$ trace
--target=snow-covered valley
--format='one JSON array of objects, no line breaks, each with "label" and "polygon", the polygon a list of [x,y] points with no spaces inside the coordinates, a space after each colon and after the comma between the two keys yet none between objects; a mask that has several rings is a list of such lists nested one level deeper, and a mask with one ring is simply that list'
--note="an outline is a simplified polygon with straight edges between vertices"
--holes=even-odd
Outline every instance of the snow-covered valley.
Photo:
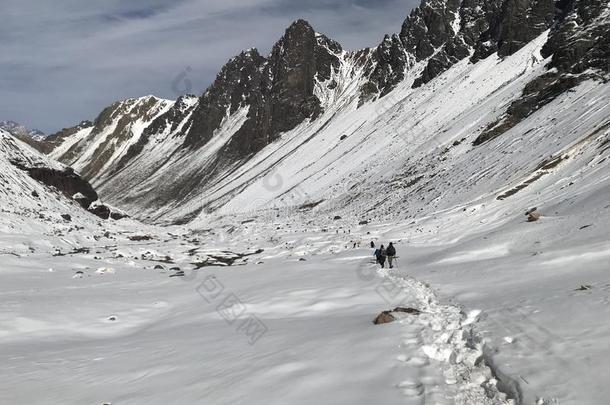
[{"label": "snow-covered valley", "polygon": [[[193,232],[184,228],[166,229],[144,228],[126,220],[109,228],[110,235],[88,244],[69,237],[56,242],[62,254],[16,252],[14,239],[2,234],[1,350],[4,361],[0,402],[37,404],[64,403],[160,404],[165,403],[379,403],[505,404],[501,394],[492,399],[485,395],[496,385],[519,403],[533,403],[543,397],[549,403],[602,404],[609,393],[604,376],[610,354],[605,343],[610,330],[605,320],[610,314],[610,285],[607,275],[610,244],[607,240],[608,206],[590,216],[564,204],[555,208],[559,214],[531,224],[519,215],[494,224],[492,212],[454,221],[477,231],[446,228],[442,235],[424,232],[448,217],[422,221],[417,228],[388,224],[287,231],[249,222],[229,240],[223,232]],[[378,272],[368,241],[395,241],[400,256],[396,270]],[[378,312],[400,306],[421,309],[421,315],[408,315],[392,324],[372,325]],[[200,264],[211,258],[237,257],[226,252],[247,253],[231,266]],[[581,207],[598,203],[607,193],[584,195]],[[150,240],[135,242],[126,238],[135,234],[152,236]],[[68,253],[82,247],[92,248],[89,252]]]},{"label": "snow-covered valley", "polygon": [[[114,102],[97,117],[39,140],[13,121],[0,130],[0,399],[0,404],[271,404],[606,405],[610,394],[607,378],[610,353],[610,83],[607,66],[610,7],[596,0],[549,3],[525,1],[529,7],[513,7],[505,0],[493,5],[483,2],[425,1],[408,16],[400,35],[386,36],[378,47],[349,52],[302,20],[294,21],[266,58],[252,48],[229,60],[202,96],[182,95],[175,101],[149,96]],[[398,251],[394,269],[380,268],[373,258],[374,249],[391,241]]]}]

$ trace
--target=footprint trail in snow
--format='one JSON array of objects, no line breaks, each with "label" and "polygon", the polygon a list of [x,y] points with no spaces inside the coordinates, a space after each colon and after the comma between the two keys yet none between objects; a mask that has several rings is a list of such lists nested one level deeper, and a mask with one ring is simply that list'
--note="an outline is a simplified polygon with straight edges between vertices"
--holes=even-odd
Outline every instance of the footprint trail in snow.
[{"label": "footprint trail in snow", "polygon": [[408,398],[414,400],[418,403],[443,405],[447,404],[465,405],[469,404],[486,405],[515,405],[517,402],[498,389],[498,381],[484,361],[484,340],[473,330],[481,311],[474,310],[466,314],[458,307],[441,303],[432,289],[423,283],[396,270],[380,269],[377,273],[403,289],[407,296],[411,297],[422,312],[417,316],[405,316],[397,320],[404,330],[400,346],[406,352],[399,355],[397,359],[400,363],[405,365],[406,373],[413,374],[404,380],[397,383],[396,387]]}]

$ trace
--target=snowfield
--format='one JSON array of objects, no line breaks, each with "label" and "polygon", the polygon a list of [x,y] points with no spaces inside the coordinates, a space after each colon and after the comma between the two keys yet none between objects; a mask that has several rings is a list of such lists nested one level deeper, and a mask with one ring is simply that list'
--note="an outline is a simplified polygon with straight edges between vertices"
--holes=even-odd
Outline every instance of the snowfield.
[{"label": "snowfield", "polygon": [[[608,180],[595,190],[581,192],[578,199],[546,206],[549,215],[529,224],[521,213],[495,220],[497,213],[477,208],[426,218],[411,226],[390,223],[347,227],[335,223],[324,230],[279,218],[276,223],[247,222],[248,216],[234,218],[243,223],[237,230],[213,224],[216,231],[150,227],[125,219],[92,232],[98,241],[86,241],[73,234],[56,239],[46,249],[36,244],[36,233],[27,235],[36,252],[18,248],[12,235],[3,231],[0,241],[3,260],[1,275],[0,351],[5,362],[1,372],[0,403],[61,404],[271,403],[496,404],[603,404],[609,392],[604,376],[610,354],[605,343],[610,332],[610,282],[607,276],[610,243],[608,239]],[[396,241],[399,257],[397,269],[380,271],[372,261],[370,242]],[[398,306],[420,309],[421,315],[404,315],[394,324],[372,325],[377,313]],[[149,235],[151,240],[131,241],[135,235]],[[237,260],[229,267],[222,257]]]}]

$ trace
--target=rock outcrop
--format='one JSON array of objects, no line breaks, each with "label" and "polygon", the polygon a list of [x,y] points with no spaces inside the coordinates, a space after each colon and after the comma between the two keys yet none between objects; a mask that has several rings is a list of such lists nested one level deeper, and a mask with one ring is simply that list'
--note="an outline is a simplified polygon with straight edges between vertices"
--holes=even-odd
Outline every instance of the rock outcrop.
[{"label": "rock outcrop", "polygon": [[92,203],[98,199],[98,195],[91,185],[87,181],[83,179],[70,168],[66,168],[64,171],[43,167],[24,168],[32,178],[48,186],[53,187],[60,191],[65,196],[70,199],[75,195],[80,194],[85,197],[78,200],[78,202],[85,210]]},{"label": "rock outcrop", "polygon": [[322,111],[320,100],[313,94],[316,80],[330,80],[332,69],[338,67],[339,60],[336,54],[341,52],[340,45],[321,34],[317,34],[305,20],[298,20],[287,29],[284,35],[274,46],[268,58],[261,56],[256,49],[249,50],[232,59],[222,68],[213,85],[208,88],[199,101],[198,106],[193,113],[192,123],[186,135],[185,144],[190,147],[198,147],[208,142],[224,118],[247,106],[249,110],[246,122],[242,126],[221,153],[225,159],[243,159],[258,151],[271,142],[281,133],[292,129],[307,119],[315,119]]},{"label": "rock outcrop", "polygon": [[554,0],[424,0],[419,7],[415,8],[403,23],[400,35],[386,36],[382,42],[372,53],[369,81],[362,88],[363,100],[372,100],[374,94],[382,97],[394,89],[396,85],[404,80],[405,72],[419,62],[425,63],[421,73],[413,82],[413,87],[418,87],[430,81],[461,60],[468,58],[473,62],[483,59],[497,52],[500,57],[511,55],[551,26],[555,15]]},{"label": "rock outcrop", "polygon": [[499,136],[539,109],[555,99],[564,92],[576,86],[584,80],[589,79],[607,80],[610,69],[610,17],[607,2],[596,0],[570,0],[557,3],[558,8],[554,9],[554,22],[547,41],[541,52],[543,57],[552,59],[548,65],[549,71],[527,84],[520,98],[511,103],[505,115],[486,129],[474,142],[475,146],[491,140]]},{"label": "rock outcrop", "polygon": [[[111,207],[101,202],[97,193],[88,181],[84,179],[71,168],[67,167],[62,170],[54,168],[38,165],[34,166],[28,166],[22,161],[13,160],[12,165],[28,173],[31,178],[61,193],[67,198],[76,202],[84,209],[103,219],[107,219],[111,218],[117,220],[129,216],[122,211]],[[38,197],[38,193],[32,193],[32,197]]]}]

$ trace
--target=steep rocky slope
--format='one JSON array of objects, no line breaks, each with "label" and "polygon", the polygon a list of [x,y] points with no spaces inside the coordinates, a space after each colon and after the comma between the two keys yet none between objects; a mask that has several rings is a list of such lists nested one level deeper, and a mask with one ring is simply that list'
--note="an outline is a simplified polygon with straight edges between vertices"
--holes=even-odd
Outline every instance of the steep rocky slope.
[{"label": "steep rocky slope", "polygon": [[[117,103],[102,112],[93,125],[85,123],[51,137],[45,148],[53,149],[50,155],[73,167],[91,181],[106,199],[151,221],[183,222],[225,206],[242,206],[232,200],[246,197],[254,208],[253,198],[277,205],[291,204],[286,198],[299,189],[307,190],[305,174],[316,168],[334,174],[325,186],[326,198],[347,205],[360,197],[355,193],[342,191],[343,176],[353,176],[353,181],[374,190],[377,186],[368,183],[390,161],[397,173],[398,184],[415,182],[423,167],[436,167],[440,161],[488,154],[493,145],[480,146],[504,134],[571,89],[588,82],[602,86],[607,79],[609,16],[607,3],[591,0],[555,2],[545,0],[463,1],[425,1],[407,17],[399,34],[386,36],[377,48],[345,52],[338,43],[315,31],[306,21],[298,20],[291,25],[266,58],[253,48],[238,55],[223,67],[213,84],[199,97],[186,95],[173,102],[147,97]],[[414,163],[416,147],[431,139],[459,152],[451,153],[428,150],[418,165]],[[362,178],[345,161],[361,161]],[[451,171],[446,174],[448,184],[455,184]],[[320,168],[321,158],[335,157]],[[472,120],[463,132],[464,116]],[[397,141],[404,152],[394,154]],[[516,150],[528,146],[517,143]],[[291,170],[281,173],[289,163]],[[499,174],[489,171],[490,178]]]},{"label": "steep rocky slope", "polygon": [[2,186],[0,193],[0,199],[3,213],[11,217],[15,216],[21,221],[48,221],[70,222],[72,216],[81,218],[84,222],[93,223],[95,219],[91,213],[108,220],[110,216],[118,220],[126,215],[121,211],[107,206],[100,201],[97,193],[87,180],[82,178],[71,169],[48,158],[7,132],[0,129],[0,182]]},{"label": "steep rocky slope", "polygon": [[143,131],[155,117],[161,114],[172,106],[173,102],[149,96],[137,99],[131,99],[115,103],[101,112],[93,124],[86,121],[73,128],[66,129],[59,133],[50,136],[48,142],[56,144],[51,156],[59,159],[66,164],[78,169],[87,178],[91,179],[103,175],[108,168],[108,163],[113,161],[119,156],[132,144],[137,142]]}]

